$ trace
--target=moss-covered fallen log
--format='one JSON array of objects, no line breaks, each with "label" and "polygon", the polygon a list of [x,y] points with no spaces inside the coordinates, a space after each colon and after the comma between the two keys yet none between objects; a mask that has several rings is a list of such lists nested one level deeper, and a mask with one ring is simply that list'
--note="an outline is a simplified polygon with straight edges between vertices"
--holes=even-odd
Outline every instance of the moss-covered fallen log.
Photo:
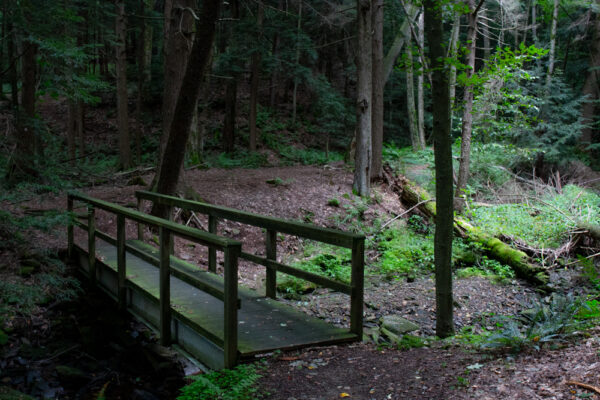
[{"label": "moss-covered fallen log", "polygon": [[[511,267],[518,277],[536,285],[546,285],[548,282],[548,276],[547,271],[543,268],[534,264],[528,255],[522,251],[518,250],[503,242],[499,239],[487,234],[457,215],[454,220],[454,229],[456,234],[463,238],[482,244],[490,257]],[[412,206],[421,203],[418,208],[421,213],[432,219],[435,219],[436,213],[436,204],[433,200],[428,192],[415,183],[403,176],[393,177],[388,169],[385,175],[391,187],[399,196],[401,200],[405,205]]]},{"label": "moss-covered fallen log", "polygon": [[589,236],[593,238],[596,241],[600,243],[600,226],[587,223],[580,223],[578,227],[583,230],[587,231]]}]

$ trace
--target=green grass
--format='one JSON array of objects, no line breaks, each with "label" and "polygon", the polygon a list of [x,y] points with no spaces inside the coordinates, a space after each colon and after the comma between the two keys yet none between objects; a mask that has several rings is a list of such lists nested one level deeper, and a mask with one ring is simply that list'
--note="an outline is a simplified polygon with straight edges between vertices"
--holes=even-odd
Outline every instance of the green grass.
[{"label": "green grass", "polygon": [[501,204],[483,207],[473,207],[467,214],[472,223],[489,234],[495,236],[506,235],[518,238],[537,248],[557,248],[566,239],[569,231],[575,228],[579,222],[586,222],[594,224],[600,224],[600,196],[594,193],[573,185],[568,185],[563,188],[563,193],[552,196],[547,196],[537,201],[534,197],[528,204]]}]

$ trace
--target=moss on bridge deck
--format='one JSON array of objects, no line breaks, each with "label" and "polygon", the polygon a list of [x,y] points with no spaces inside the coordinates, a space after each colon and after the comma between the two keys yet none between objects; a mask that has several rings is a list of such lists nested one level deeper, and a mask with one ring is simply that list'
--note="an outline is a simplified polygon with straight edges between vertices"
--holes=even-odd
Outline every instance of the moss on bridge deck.
[{"label": "moss on bridge deck", "polygon": [[[348,329],[338,328],[324,321],[301,312],[289,306],[262,296],[252,290],[238,286],[238,295],[242,305],[238,312],[238,347],[241,357],[249,356],[274,350],[298,348],[312,345],[337,343],[356,340],[356,335],[350,333]],[[223,345],[223,319],[224,306],[222,301],[171,275],[171,305],[175,317],[183,321],[218,345]],[[159,297],[159,269],[152,264],[127,251],[126,258],[128,285],[134,285],[142,290],[158,303]],[[206,283],[223,288],[223,281],[222,277],[205,271],[194,265],[172,257],[171,266],[185,272]],[[98,260],[116,271],[117,267],[116,247],[99,239],[96,243],[96,255]],[[147,253],[156,253],[156,250],[137,241],[130,241],[127,243]]]}]

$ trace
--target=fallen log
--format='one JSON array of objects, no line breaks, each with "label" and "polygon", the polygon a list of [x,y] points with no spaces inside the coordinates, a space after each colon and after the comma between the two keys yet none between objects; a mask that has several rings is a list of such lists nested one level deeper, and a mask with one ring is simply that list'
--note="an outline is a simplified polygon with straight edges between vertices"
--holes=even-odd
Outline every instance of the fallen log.
[{"label": "fallen log", "polygon": [[[534,264],[529,256],[522,251],[513,248],[499,239],[487,234],[460,217],[455,215],[454,222],[454,232],[461,237],[482,244],[490,257],[511,267],[516,276],[538,286],[545,286],[549,279],[547,271],[543,268]],[[404,204],[411,206],[422,203],[418,208],[422,214],[432,219],[436,217],[436,204],[427,191],[404,176],[393,176],[388,166],[384,171],[384,176],[393,191],[398,194]]]}]

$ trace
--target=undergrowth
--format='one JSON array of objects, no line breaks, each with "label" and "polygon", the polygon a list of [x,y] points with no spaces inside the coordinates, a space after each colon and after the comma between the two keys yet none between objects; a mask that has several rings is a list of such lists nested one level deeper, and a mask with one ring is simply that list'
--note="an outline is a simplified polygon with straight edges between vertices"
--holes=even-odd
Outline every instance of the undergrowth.
[{"label": "undergrowth", "polygon": [[489,206],[473,206],[467,214],[470,220],[477,226],[493,236],[498,236],[502,234],[520,239],[537,248],[555,248],[560,246],[572,229],[576,228],[579,223],[584,222],[595,224],[600,224],[600,196],[592,192],[573,185],[568,185],[563,188],[563,193],[538,199],[531,197],[527,203],[511,204],[501,204]]},{"label": "undergrowth", "polygon": [[260,377],[261,366],[257,364],[242,364],[232,369],[228,369],[212,372],[194,377],[192,382],[180,389],[181,393],[177,398],[179,400],[239,400],[258,399],[263,397],[260,392],[257,386],[257,382]]}]

